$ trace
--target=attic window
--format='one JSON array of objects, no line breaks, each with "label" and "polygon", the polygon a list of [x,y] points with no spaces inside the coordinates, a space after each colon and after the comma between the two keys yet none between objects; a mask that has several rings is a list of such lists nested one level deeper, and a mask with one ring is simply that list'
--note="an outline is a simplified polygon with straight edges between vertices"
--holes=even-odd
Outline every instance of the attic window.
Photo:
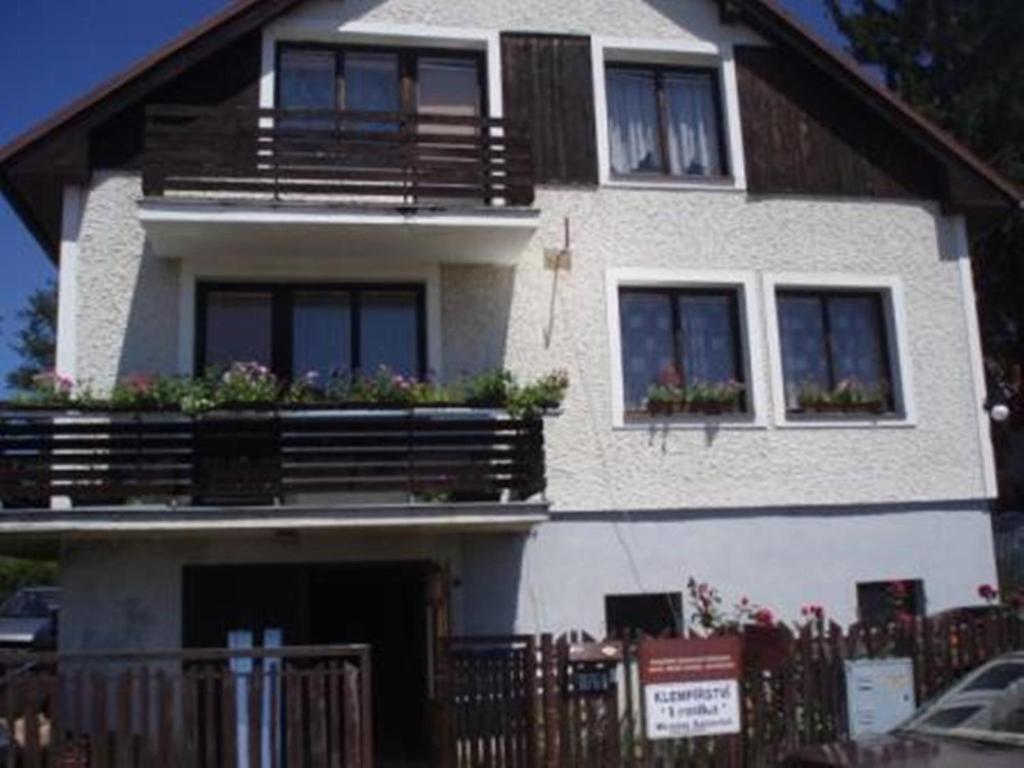
[{"label": "attic window", "polygon": [[607,92],[611,169],[616,176],[656,175],[675,177],[721,177],[727,175],[722,128],[722,112],[716,71],[711,69],[615,64],[607,68]]}]

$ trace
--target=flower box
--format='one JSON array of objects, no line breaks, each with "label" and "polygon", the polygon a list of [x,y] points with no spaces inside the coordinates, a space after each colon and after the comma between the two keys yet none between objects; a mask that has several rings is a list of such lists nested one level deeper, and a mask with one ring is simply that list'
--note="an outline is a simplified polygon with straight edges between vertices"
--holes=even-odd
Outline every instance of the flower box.
[{"label": "flower box", "polygon": [[683,414],[706,415],[719,415],[739,412],[737,402],[720,402],[714,401],[698,402],[648,401],[647,410],[650,415],[676,415]]},{"label": "flower box", "polygon": [[881,401],[873,401],[853,403],[834,403],[809,401],[800,403],[801,412],[819,414],[865,414],[880,415],[886,413],[886,405]]}]

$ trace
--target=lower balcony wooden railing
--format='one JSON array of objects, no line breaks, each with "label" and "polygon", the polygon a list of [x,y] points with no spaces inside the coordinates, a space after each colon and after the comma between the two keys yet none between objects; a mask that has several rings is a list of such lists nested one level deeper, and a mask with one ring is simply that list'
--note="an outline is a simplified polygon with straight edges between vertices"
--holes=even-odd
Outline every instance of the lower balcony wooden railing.
[{"label": "lower balcony wooden railing", "polygon": [[7,508],[49,507],[55,498],[68,500],[73,506],[154,503],[225,505],[328,503],[400,497],[409,502],[525,500],[545,490],[545,476],[542,419],[510,417],[506,412],[470,408],[352,409],[320,406],[269,410],[226,410],[194,415],[176,413],[69,410],[60,411],[21,407],[0,407],[0,503]]},{"label": "lower balcony wooden railing", "polygon": [[6,738],[0,747],[0,761],[7,766],[36,766],[134,768],[223,768],[227,766],[307,766],[311,768],[373,768],[370,648],[359,645],[246,650],[200,650],[132,653],[0,654],[0,721]]}]

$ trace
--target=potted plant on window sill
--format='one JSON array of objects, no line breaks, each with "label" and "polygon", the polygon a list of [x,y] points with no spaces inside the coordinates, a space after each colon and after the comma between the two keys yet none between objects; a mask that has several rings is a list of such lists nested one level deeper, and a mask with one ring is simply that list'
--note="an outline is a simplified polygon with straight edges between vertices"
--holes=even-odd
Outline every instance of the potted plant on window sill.
[{"label": "potted plant on window sill", "polygon": [[654,384],[649,390],[646,405],[647,412],[651,415],[673,415],[684,414],[717,415],[739,412],[741,404],[741,397],[744,387],[738,382],[730,380],[723,382],[697,382],[690,384]]},{"label": "potted plant on window sill", "polygon": [[826,389],[815,383],[806,383],[802,385],[798,395],[799,410],[805,413],[828,414],[858,414],[881,415],[888,411],[888,386],[884,383],[870,385],[860,382],[853,377],[844,379],[832,390]]}]

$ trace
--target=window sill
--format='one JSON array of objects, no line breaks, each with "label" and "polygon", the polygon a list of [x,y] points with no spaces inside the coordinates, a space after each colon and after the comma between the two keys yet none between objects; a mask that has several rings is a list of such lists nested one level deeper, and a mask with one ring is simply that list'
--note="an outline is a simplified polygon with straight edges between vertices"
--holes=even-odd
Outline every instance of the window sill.
[{"label": "window sill", "polygon": [[917,427],[916,421],[900,414],[841,413],[834,414],[820,413],[806,414],[779,414],[775,426],[781,429],[904,429]]},{"label": "window sill", "polygon": [[648,415],[644,414],[628,415],[623,420],[617,420],[613,426],[614,431],[636,432],[689,431],[724,430],[729,431],[763,430],[769,427],[765,421],[750,414],[698,414],[692,413],[673,415]]},{"label": "window sill", "polygon": [[613,176],[603,181],[603,186],[611,188],[657,190],[688,190],[730,192],[745,192],[745,188],[739,186],[733,176],[713,177],[676,177],[635,175],[631,176]]}]

